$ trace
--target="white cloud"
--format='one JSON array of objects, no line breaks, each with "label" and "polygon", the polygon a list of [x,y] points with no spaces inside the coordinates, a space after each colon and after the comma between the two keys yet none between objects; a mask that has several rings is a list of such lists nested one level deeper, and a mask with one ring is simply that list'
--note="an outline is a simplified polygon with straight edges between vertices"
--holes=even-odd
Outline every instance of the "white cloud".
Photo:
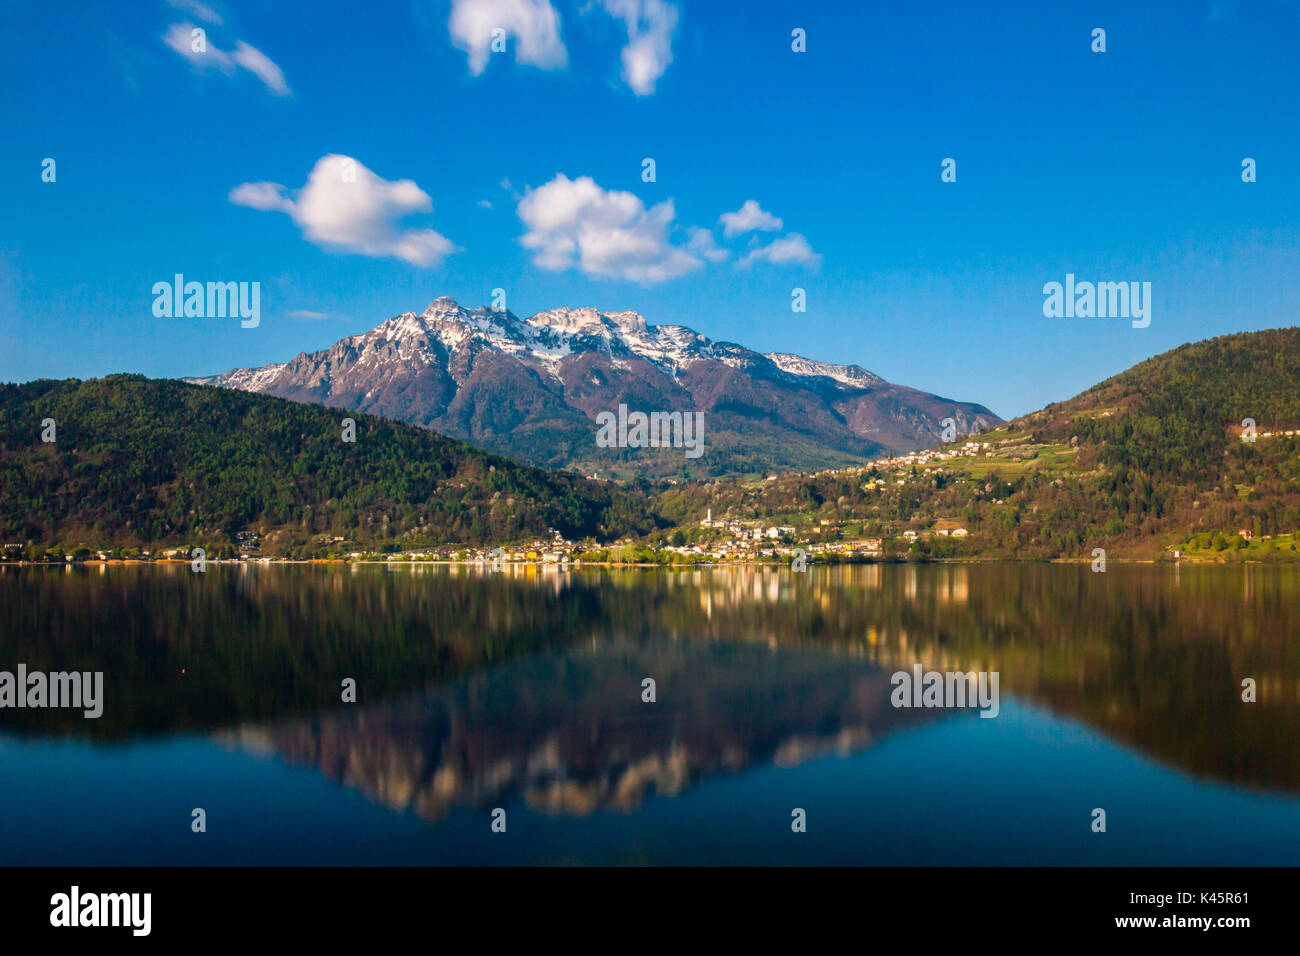
[{"label": "white cloud", "polygon": [[281,96],[288,95],[290,91],[287,85],[282,71],[279,66],[259,50],[241,40],[237,43],[233,56],[235,63],[257,76],[274,93]]},{"label": "white cloud", "polygon": [[200,29],[190,22],[171,24],[162,39],[166,45],[198,66],[212,65],[221,68],[226,72],[230,72],[231,58],[223,51],[213,48],[206,40],[206,31],[203,31],[204,39],[204,49],[195,49],[195,41],[193,31]]},{"label": "white cloud", "polygon": [[[737,268],[750,269],[755,262],[764,261],[777,265],[792,264],[819,264],[821,257],[812,248],[804,236],[798,233],[790,233],[765,245],[754,248],[736,262]],[[724,237],[731,238],[748,233],[780,231],[784,226],[782,219],[762,209],[757,201],[751,199],[745,201],[738,211],[721,214],[719,221],[723,227]],[[750,239],[751,248],[759,240],[756,235]]]},{"label": "white cloud", "polygon": [[608,14],[624,21],[628,34],[628,42],[622,52],[623,79],[638,96],[653,94],[657,82],[672,61],[671,41],[678,21],[678,9],[663,0],[602,0],[602,6]]},{"label": "white cloud", "polygon": [[817,264],[821,257],[814,252],[803,235],[796,233],[792,233],[767,245],[755,249],[738,261],[737,268],[749,268],[757,261],[766,261],[777,265],[788,264]]},{"label": "white cloud", "polygon": [[433,229],[401,229],[397,223],[408,215],[432,211],[432,199],[411,180],[385,181],[355,160],[343,155],[329,154],[316,161],[305,186],[293,195],[282,185],[267,182],[245,183],[234,188],[228,196],[232,203],[263,211],[283,211],[302,229],[303,237],[321,247],[379,258],[396,258],[416,266],[438,266],[459,247]]},{"label": "white cloud", "polygon": [[686,248],[693,253],[714,262],[723,261],[730,253],[717,245],[712,232],[703,228],[691,227],[688,231],[689,239]]},{"label": "white cloud", "polygon": [[516,61],[546,69],[562,68],[567,65],[567,51],[561,39],[559,15],[548,0],[452,0],[448,29],[453,45],[468,54],[470,71],[475,77],[483,72],[491,55],[492,31],[499,28],[508,36],[508,49],[513,50]]},{"label": "white cloud", "polygon": [[638,197],[629,192],[603,190],[590,176],[571,180],[560,174],[539,188],[528,190],[519,202],[517,212],[527,231],[520,242],[534,253],[534,262],[543,269],[558,271],[576,267],[589,276],[652,283],[669,280],[703,266],[700,258],[668,241],[675,214],[671,199],[647,209]]},{"label": "white cloud", "polygon": [[197,50],[194,30],[201,29],[188,22],[171,25],[162,39],[166,45],[200,68],[214,67],[227,75],[233,75],[237,67],[247,70],[259,78],[273,94],[286,97],[291,92],[286,83],[281,68],[259,50],[241,40],[236,41],[234,52],[223,50],[216,45],[203,32],[203,42]]},{"label": "white cloud", "polygon": [[290,317],[316,320],[328,318],[331,313],[306,310],[294,310],[289,313]]},{"label": "white cloud", "polygon": [[284,186],[267,182],[245,183],[234,188],[228,196],[232,203],[263,211],[280,211],[292,215],[295,207],[293,200],[288,197]]},{"label": "white cloud", "polygon": [[777,231],[783,227],[783,220],[763,210],[756,201],[751,199],[746,201],[738,211],[733,213],[725,213],[720,216],[720,221],[724,227],[724,237],[729,238],[752,231]]},{"label": "white cloud", "polygon": [[219,25],[223,24],[223,19],[213,8],[198,0],[167,0],[168,4],[175,9],[191,14],[202,22]]}]

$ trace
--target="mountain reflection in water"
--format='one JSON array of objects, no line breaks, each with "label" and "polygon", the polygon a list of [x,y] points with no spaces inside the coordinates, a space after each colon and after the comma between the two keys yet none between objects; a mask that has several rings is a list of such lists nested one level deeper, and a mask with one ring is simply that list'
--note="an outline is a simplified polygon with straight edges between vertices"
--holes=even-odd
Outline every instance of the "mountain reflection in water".
[{"label": "mountain reflection in water", "polygon": [[[437,820],[451,810],[522,793],[531,806],[560,814],[635,808],[650,794],[675,795],[709,775],[868,747],[878,738],[953,712],[899,711],[888,706],[889,673],[919,662],[931,670],[1000,671],[1002,694],[1076,721],[1175,770],[1252,789],[1290,793],[1300,790],[1300,752],[1289,740],[1300,708],[1300,571],[1285,568],[1122,566],[1094,575],[1087,566],[997,565],[817,567],[802,575],[777,567],[712,568],[689,571],[528,568],[498,574],[447,566],[213,566],[202,576],[180,566],[0,570],[0,665],[24,661],[30,670],[104,670],[107,704],[98,722],[55,711],[0,711],[0,731],[32,739],[65,736],[117,743],[204,732],[307,765],[391,805]],[[355,678],[360,703],[340,702],[340,681]],[[657,703],[641,703],[643,677],[657,680]],[[1241,681],[1257,681],[1259,703],[1241,702]]]},{"label": "mountain reflection in water", "polygon": [[[240,729],[233,738],[248,749],[276,752],[296,764],[311,765],[328,777],[359,788],[383,804],[437,821],[457,806],[493,806],[521,792],[531,808],[550,813],[586,814],[596,810],[634,810],[649,793],[673,797],[704,776],[741,770],[759,762],[790,766],[819,755],[851,753],[896,727],[914,725],[936,712],[891,708],[887,673],[865,662],[810,650],[782,650],[753,645],[685,641],[606,645],[516,660],[418,697],[309,720]],[[648,675],[656,681],[657,701],[642,702],[640,681]]]}]

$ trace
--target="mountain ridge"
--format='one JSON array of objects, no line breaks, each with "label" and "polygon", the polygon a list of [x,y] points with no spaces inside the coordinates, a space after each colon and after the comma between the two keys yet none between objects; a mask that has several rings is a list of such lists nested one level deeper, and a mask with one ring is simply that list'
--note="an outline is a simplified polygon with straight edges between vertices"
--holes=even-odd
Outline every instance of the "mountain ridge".
[{"label": "mountain ridge", "polygon": [[[952,417],[958,434],[969,434],[1003,421],[982,405],[956,401],[890,382],[859,366],[827,363],[784,352],[761,353],[732,342],[714,340],[682,324],[651,324],[635,311],[605,312],[591,307],[546,309],[524,319],[505,309],[467,309],[443,295],[421,312],[403,312],[362,333],[344,337],[327,348],[299,354],[288,361],[183,379],[189,383],[252,391],[406,421],[539,466],[577,469],[619,477],[701,477],[838,466],[934,444],[942,435],[944,418]],[[644,410],[701,411],[709,414],[709,452],[700,463],[650,449],[600,449],[594,441],[596,416],[621,404]]]}]

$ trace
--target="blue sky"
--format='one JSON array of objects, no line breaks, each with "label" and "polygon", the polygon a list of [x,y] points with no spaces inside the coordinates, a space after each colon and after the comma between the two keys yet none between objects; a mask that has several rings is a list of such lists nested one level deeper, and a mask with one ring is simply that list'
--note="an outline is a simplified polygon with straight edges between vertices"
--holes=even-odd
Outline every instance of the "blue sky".
[{"label": "blue sky", "polygon": [[[517,315],[563,305],[638,310],[652,323],[683,323],[716,339],[865,367],[890,379],[1015,415],[1070,396],[1148,356],[1210,335],[1295,324],[1300,295],[1300,68],[1300,7],[1292,0],[1120,3],[816,2],[665,0],[313,0],[136,0],[130,3],[4,4],[0,13],[0,381],[127,372],[180,377],[287,359],[449,294],[465,305],[487,304],[498,286]],[[1044,318],[1042,286],[1070,272],[1083,280],[1152,282],[1152,325],[1135,330],[1126,319]],[[188,279],[261,282],[261,325],[251,330],[228,318],[155,318],[151,286],[179,272]],[[354,159],[362,192],[343,193],[337,158]],[[207,30],[202,54],[177,40],[177,27]],[[506,24],[506,51],[488,50],[491,23]],[[944,157],[957,159],[957,182],[939,181]],[[1242,183],[1242,158],[1256,159],[1258,182]],[[807,313],[790,310],[794,287],[806,289]],[[1106,29],[1106,53],[1091,52],[1093,28]],[[806,30],[806,53],[791,51],[792,29]],[[643,158],[656,160],[656,182],[642,182]],[[56,160],[55,182],[41,181],[44,158]]]}]

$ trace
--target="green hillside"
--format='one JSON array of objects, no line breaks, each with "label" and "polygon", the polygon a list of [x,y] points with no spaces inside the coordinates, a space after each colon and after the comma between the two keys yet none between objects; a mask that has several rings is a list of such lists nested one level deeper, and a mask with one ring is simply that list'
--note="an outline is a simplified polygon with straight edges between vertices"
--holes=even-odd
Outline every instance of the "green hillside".
[{"label": "green hillside", "polygon": [[[979,448],[970,450],[965,437],[931,460],[802,476],[789,474],[767,482],[728,481],[672,489],[659,499],[660,512],[676,522],[693,523],[711,507],[715,516],[778,521],[820,534],[823,540],[876,536],[895,541],[885,552],[918,556],[1086,557],[1097,546],[1114,556],[1155,557],[1173,548],[1197,554],[1296,557],[1294,534],[1300,524],[1300,328],[1231,335],[1184,346],[1143,362],[1077,396],[977,436]],[[1256,441],[1241,441],[1241,423],[1248,417],[1256,422]],[[969,533],[959,540],[936,531],[960,526]],[[905,530],[918,532],[915,542],[900,539]],[[1251,544],[1237,532],[1250,531]]]},{"label": "green hillside", "polygon": [[[355,443],[343,441],[342,412],[243,392],[117,374],[101,380],[37,381],[20,385],[0,385],[0,533],[5,543],[66,547],[205,545],[216,549],[233,546],[238,534],[257,534],[264,555],[319,555],[335,537],[365,548],[533,539],[553,528],[570,538],[610,539],[653,529],[644,495],[633,489],[524,466],[416,427],[357,414]],[[42,443],[42,420],[56,421],[56,442]]]}]

